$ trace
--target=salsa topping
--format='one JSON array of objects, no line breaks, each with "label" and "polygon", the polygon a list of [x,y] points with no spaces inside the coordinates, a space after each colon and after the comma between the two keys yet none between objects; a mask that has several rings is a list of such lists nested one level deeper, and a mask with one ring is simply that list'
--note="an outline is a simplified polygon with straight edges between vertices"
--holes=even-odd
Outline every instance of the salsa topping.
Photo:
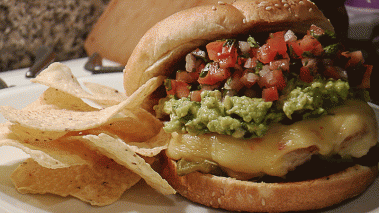
[{"label": "salsa topping", "polygon": [[156,108],[157,114],[170,114],[170,120],[165,125],[165,130],[169,132],[187,132],[197,134],[212,132],[230,135],[240,138],[262,137],[272,123],[294,121],[311,117],[316,117],[327,113],[328,109],[341,104],[348,99],[367,94],[363,90],[370,87],[370,77],[373,66],[364,64],[364,59],[360,51],[351,52],[345,51],[343,45],[339,43],[334,34],[312,25],[306,34],[301,38],[290,30],[270,33],[262,45],[254,37],[249,36],[246,41],[238,41],[234,39],[217,40],[209,43],[203,48],[199,48],[188,54],[185,58],[185,70],[179,70],[173,78],[169,78],[165,81],[165,85],[168,97],[162,100]]}]

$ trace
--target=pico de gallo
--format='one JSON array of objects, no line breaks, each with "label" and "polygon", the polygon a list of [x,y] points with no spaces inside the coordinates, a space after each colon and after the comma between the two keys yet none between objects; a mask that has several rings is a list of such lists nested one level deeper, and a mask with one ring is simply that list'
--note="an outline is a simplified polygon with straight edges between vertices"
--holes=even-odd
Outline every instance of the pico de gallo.
[{"label": "pico de gallo", "polygon": [[334,34],[312,25],[305,36],[300,37],[290,30],[270,33],[265,41],[259,43],[252,35],[242,42],[232,39],[217,40],[209,43],[204,47],[195,50],[186,55],[184,69],[176,72],[174,77],[166,79],[164,84],[167,92],[167,98],[161,100],[159,105],[155,107],[157,114],[170,114],[170,121],[165,123],[165,130],[169,132],[187,132],[197,134],[213,132],[230,135],[240,138],[262,137],[272,123],[293,121],[326,114],[329,108],[342,104],[345,100],[366,94],[365,89],[370,87],[370,77],[373,66],[364,64],[364,58],[360,51],[351,52],[345,51],[343,45],[339,43]]}]

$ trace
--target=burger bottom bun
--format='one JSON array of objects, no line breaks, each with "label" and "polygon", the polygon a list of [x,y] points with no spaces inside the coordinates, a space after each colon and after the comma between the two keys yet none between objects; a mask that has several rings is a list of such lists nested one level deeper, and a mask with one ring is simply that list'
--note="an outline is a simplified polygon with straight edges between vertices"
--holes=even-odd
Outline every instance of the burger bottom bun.
[{"label": "burger bottom bun", "polygon": [[191,201],[215,208],[220,208],[232,211],[263,212],[274,212],[301,211],[325,208],[361,194],[368,186],[374,182],[378,173],[378,165],[372,167],[357,165],[350,167],[340,172],[331,175],[316,179],[296,182],[276,183],[271,183],[242,181],[226,177],[221,177],[209,174],[205,174],[198,172],[191,173],[184,176],[178,176],[176,172],[176,162],[166,157],[164,166],[161,171],[163,176],[177,192]]}]

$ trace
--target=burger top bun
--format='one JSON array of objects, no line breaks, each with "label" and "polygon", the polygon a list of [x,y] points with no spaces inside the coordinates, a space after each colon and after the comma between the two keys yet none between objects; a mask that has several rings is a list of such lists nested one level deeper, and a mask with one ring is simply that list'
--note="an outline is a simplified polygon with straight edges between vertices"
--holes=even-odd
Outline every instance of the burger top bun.
[{"label": "burger top bun", "polygon": [[168,75],[172,72],[171,67],[189,52],[214,40],[233,37],[240,34],[253,35],[259,32],[271,32],[290,29],[296,33],[305,33],[312,23],[326,30],[333,31],[333,27],[329,21],[313,3],[307,0],[237,0],[231,4],[220,2],[216,5],[199,6],[176,13],[165,19],[159,22],[149,30],[145,34],[137,45],[129,59],[124,71],[124,87],[127,95],[130,95],[148,80],[154,76],[163,75]]}]

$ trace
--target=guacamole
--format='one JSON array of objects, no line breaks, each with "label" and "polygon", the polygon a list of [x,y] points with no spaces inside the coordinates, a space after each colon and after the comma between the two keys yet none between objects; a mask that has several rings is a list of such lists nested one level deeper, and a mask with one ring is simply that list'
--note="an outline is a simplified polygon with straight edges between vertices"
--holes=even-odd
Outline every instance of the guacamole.
[{"label": "guacamole", "polygon": [[[262,136],[268,130],[268,124],[265,119],[266,115],[270,113],[272,102],[265,102],[261,99],[256,98],[240,97],[235,96],[231,97],[227,96],[222,102],[221,92],[217,90],[213,91],[203,91],[201,94],[201,102],[190,101],[189,98],[183,98],[177,99],[173,98],[160,102],[164,106],[159,108],[164,110],[163,112],[170,115],[170,121],[166,122],[164,128],[165,132],[179,132],[183,133],[187,132],[195,134],[200,134],[212,132],[216,132],[220,134],[232,135],[233,137],[240,138],[245,137],[248,135],[258,137]],[[276,116],[281,117],[281,115]]]},{"label": "guacamole", "polygon": [[319,79],[305,86],[302,82],[300,82],[303,86],[298,86],[294,87],[290,85],[289,88],[293,88],[288,94],[284,96],[284,100],[280,105],[288,118],[291,118],[292,114],[299,111],[303,112],[309,110],[309,113],[304,113],[304,117],[311,114],[316,115],[326,114],[325,108],[329,108],[337,105],[348,98],[350,88],[348,82],[342,81],[341,79],[335,80],[331,80],[323,81]]},{"label": "guacamole", "polygon": [[277,102],[267,102],[260,98],[251,98],[244,96],[228,96],[222,97],[221,92],[217,90],[213,91],[203,91],[201,94],[201,102],[196,102],[184,97],[179,99],[174,97],[169,97],[161,100],[159,105],[155,107],[157,114],[166,114],[170,115],[170,121],[165,122],[164,129],[167,132],[173,132],[199,134],[214,132],[221,134],[230,135],[236,138],[241,138],[262,137],[266,132],[271,124],[279,122],[287,117],[291,119],[293,114],[301,115],[304,118],[326,114],[328,106],[337,106],[349,97],[349,84],[341,80],[328,80],[324,81],[320,79],[308,84],[301,82],[292,82],[287,88],[286,94],[282,95],[281,100]]}]

